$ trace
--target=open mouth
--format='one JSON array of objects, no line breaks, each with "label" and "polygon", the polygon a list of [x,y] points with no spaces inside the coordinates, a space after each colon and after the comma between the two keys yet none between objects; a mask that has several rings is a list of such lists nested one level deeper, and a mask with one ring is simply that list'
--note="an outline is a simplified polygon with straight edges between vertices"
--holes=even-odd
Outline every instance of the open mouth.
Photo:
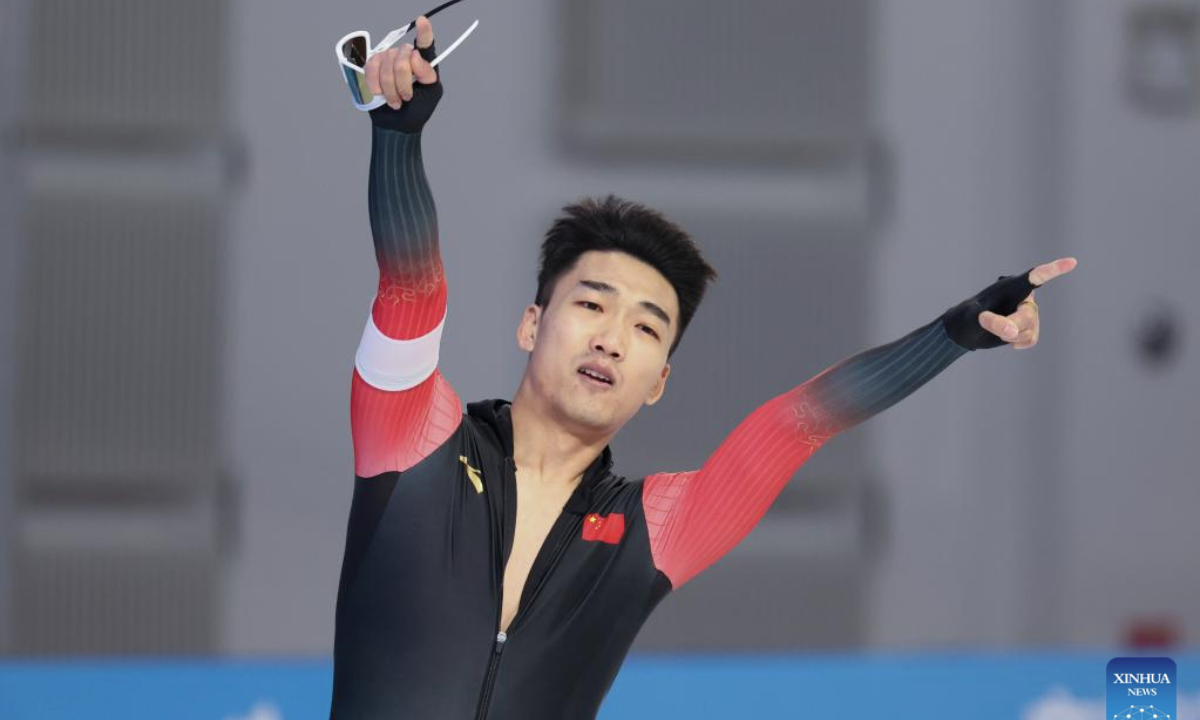
[{"label": "open mouth", "polygon": [[582,366],[577,372],[588,380],[587,381],[600,385],[611,386],[613,383],[612,379],[597,371]]}]

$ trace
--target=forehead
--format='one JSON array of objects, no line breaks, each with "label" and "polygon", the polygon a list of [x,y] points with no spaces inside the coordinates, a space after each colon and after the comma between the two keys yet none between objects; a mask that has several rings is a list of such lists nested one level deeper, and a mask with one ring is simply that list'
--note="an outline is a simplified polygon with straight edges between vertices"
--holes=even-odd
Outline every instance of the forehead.
[{"label": "forehead", "polygon": [[587,291],[585,287],[579,286],[579,281],[584,279],[605,282],[617,288],[623,299],[632,302],[648,300],[659,305],[673,318],[678,318],[678,302],[674,288],[660,272],[649,264],[624,252],[591,250],[582,254],[572,270],[562,278],[560,288],[567,293]]}]

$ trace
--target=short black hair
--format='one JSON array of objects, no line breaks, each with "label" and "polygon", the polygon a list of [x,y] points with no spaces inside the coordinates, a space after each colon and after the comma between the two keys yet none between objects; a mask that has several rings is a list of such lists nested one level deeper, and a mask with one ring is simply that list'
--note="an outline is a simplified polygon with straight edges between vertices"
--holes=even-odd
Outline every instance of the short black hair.
[{"label": "short black hair", "polygon": [[586,197],[561,208],[564,214],[553,222],[542,244],[535,303],[545,309],[558,279],[572,269],[581,255],[590,250],[624,252],[650,265],[660,272],[676,291],[679,307],[678,329],[667,356],[673,354],[702,299],[708,283],[717,277],[717,273],[704,259],[695,243],[685,231],[653,209],[609,194],[601,200]]}]

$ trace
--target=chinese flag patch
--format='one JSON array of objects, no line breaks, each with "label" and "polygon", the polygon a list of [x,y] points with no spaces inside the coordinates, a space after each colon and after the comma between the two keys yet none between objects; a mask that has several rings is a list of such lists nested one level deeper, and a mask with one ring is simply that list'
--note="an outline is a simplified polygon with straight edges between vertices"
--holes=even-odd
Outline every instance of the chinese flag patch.
[{"label": "chinese flag patch", "polygon": [[592,512],[585,517],[582,530],[582,539],[588,541],[598,541],[613,544],[618,544],[624,532],[624,521],[623,514],[617,513],[602,516]]}]

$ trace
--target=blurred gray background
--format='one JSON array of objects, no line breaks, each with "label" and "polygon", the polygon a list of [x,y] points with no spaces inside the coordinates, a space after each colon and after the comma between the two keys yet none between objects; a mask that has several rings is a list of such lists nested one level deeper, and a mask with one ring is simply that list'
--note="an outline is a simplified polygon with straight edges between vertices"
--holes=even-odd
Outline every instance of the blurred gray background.
[{"label": "blurred gray background", "polygon": [[[1187,306],[1200,256],[1200,4],[1122,0],[750,0],[739,4],[679,0],[465,1],[432,19],[442,48],[476,17],[481,26],[441,67],[446,94],[423,138],[451,297],[440,365],[464,401],[513,395],[525,363],[513,333],[534,291],[538,242],[564,203],[610,192],[657,207],[692,233],[721,274],[675,358],[665,401],[637,416],[612,444],[619,471],[628,476],[693,468],[753,408],[846,357],[905,334],[996,279],[1071,254],[1080,267],[1037,293],[1044,331],[1035,349],[970,353],[904,402],[830,442],[806,464],[750,538],[655,612],[635,650],[1101,646],[1194,644],[1200,632],[1199,504],[1197,311]],[[375,39],[429,8],[401,3],[312,4],[167,0],[4,0],[0,5],[0,351],[0,652],[10,655],[134,654],[327,655],[352,482],[349,394],[353,360],[377,281],[366,202],[370,122],[350,105],[331,48],[345,32],[367,28]]]}]

